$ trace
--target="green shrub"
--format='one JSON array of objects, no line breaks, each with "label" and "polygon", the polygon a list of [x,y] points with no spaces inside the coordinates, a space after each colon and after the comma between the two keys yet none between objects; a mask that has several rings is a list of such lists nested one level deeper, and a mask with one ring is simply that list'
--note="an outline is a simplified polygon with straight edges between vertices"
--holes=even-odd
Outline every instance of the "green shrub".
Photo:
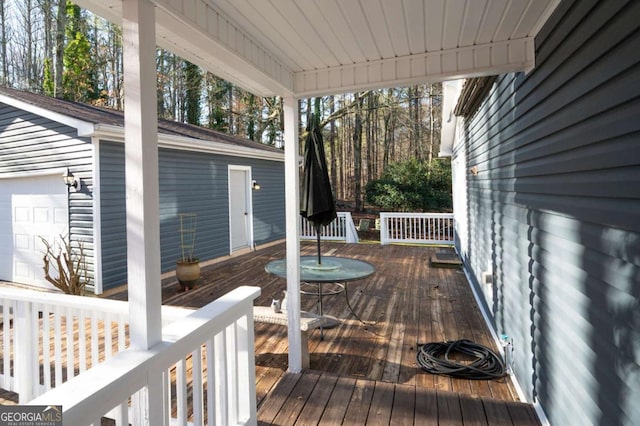
[{"label": "green shrub", "polygon": [[420,162],[415,159],[411,159],[406,161],[390,164],[384,172],[380,179],[369,182],[366,187],[366,202],[371,205],[384,210],[397,211],[450,211],[452,207],[452,197],[451,168],[449,160],[437,159],[432,161],[430,165],[424,162]]}]

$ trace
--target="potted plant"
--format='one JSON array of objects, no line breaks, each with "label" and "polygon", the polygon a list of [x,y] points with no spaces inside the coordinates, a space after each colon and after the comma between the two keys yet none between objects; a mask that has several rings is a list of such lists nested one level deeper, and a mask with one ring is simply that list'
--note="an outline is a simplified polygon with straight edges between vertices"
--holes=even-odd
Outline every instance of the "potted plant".
[{"label": "potted plant", "polygon": [[181,291],[187,291],[195,287],[200,278],[200,270],[199,259],[194,255],[195,248],[196,226],[197,219],[196,214],[188,213],[178,214],[180,223],[180,244],[181,256],[176,262],[176,277],[180,285]]}]

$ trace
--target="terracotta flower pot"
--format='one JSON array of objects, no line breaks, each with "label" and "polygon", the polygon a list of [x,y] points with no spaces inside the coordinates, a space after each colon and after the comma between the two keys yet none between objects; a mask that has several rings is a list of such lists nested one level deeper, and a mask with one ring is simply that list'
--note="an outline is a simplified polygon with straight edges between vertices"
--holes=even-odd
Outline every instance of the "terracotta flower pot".
[{"label": "terracotta flower pot", "polygon": [[198,259],[188,259],[184,260],[180,260],[176,262],[176,277],[183,291],[189,290],[195,287],[200,278],[200,268]]}]

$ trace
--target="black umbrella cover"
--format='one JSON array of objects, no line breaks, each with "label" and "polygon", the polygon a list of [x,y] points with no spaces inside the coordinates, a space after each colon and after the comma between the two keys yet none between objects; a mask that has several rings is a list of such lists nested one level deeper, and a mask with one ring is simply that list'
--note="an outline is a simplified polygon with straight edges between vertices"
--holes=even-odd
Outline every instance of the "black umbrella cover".
[{"label": "black umbrella cover", "polygon": [[323,140],[320,130],[316,126],[312,124],[306,138],[304,154],[304,171],[300,214],[313,224],[318,231],[321,226],[329,225],[337,216],[336,213],[335,202],[333,195],[326,162]]}]

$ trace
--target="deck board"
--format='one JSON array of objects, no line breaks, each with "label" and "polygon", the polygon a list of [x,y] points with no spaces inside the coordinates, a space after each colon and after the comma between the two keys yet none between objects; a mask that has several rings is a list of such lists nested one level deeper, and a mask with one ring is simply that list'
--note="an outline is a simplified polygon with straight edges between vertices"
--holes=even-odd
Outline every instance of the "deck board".
[{"label": "deck board", "polygon": [[[323,253],[360,259],[372,263],[377,271],[368,278],[348,284],[349,299],[358,319],[348,308],[343,294],[323,298],[325,312],[342,320],[337,327],[324,330],[325,338],[321,341],[319,330],[309,332],[310,369],[298,375],[288,373],[288,344],[286,326],[255,323],[256,386],[260,424],[363,424],[378,421],[383,424],[480,424],[538,424],[532,406],[518,403],[517,391],[509,379],[486,381],[470,381],[432,375],[420,369],[415,358],[419,343],[468,338],[498,351],[464,275],[458,268],[434,268],[428,260],[443,248],[394,245],[354,244],[322,242]],[[165,278],[162,286],[163,304],[199,308],[241,285],[259,286],[262,291],[255,305],[268,306],[274,298],[281,299],[287,281],[267,273],[264,268],[268,262],[285,256],[285,244],[272,244],[238,256],[232,256],[202,267],[202,282],[193,290],[181,293],[174,277]],[[301,309],[316,312],[316,299],[312,296],[301,296]],[[301,243],[301,255],[315,254],[315,243]],[[110,292],[108,297],[126,301],[127,295],[125,289]]]}]

